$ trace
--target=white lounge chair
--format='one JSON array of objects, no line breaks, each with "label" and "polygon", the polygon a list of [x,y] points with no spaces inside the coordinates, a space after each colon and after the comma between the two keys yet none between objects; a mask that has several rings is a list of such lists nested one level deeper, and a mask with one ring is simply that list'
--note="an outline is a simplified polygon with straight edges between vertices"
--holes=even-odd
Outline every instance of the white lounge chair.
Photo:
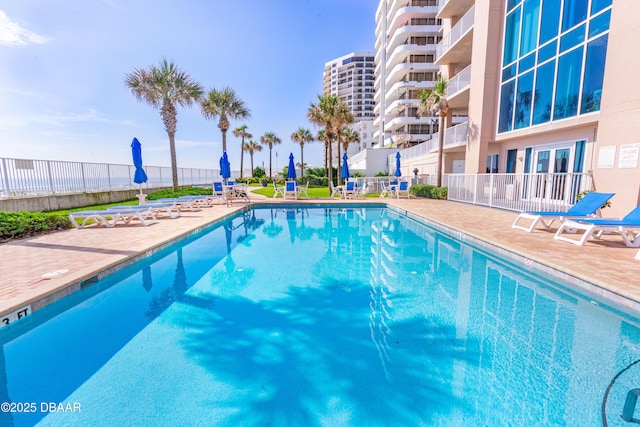
[{"label": "white lounge chair", "polygon": [[[568,220],[564,222],[555,234],[554,239],[572,243],[580,246],[584,245],[589,238],[599,239],[603,234],[618,233],[622,238],[626,246],[635,248],[640,247],[640,206],[638,206],[621,219],[608,219],[604,218],[594,219]],[[570,238],[565,232],[571,234],[580,238]],[[576,230],[584,230],[583,234],[577,234]]]},{"label": "white lounge chair", "polygon": [[301,186],[299,185],[297,186],[298,198],[300,198],[303,194],[308,200],[309,196],[307,190],[308,190],[309,182],[310,181],[307,181],[305,186]]},{"label": "white lounge chair", "polygon": [[[595,216],[601,206],[605,204],[615,193],[607,193],[589,192],[584,197],[577,201],[575,205],[566,211],[562,212],[538,211],[529,211],[520,213],[512,225],[512,228],[523,230],[531,233],[540,222],[545,228],[549,229],[554,221],[563,221],[574,218],[586,218]],[[523,219],[527,219],[532,221],[529,226],[525,226],[517,224]]]},{"label": "white lounge chair", "polygon": [[386,185],[384,181],[381,181],[380,183],[381,187],[381,191],[380,196],[382,198],[389,196],[389,189],[387,185]]},{"label": "white lounge chair", "polygon": [[298,197],[297,184],[295,181],[286,181],[285,184],[283,191],[283,198],[286,199],[289,197],[292,197],[297,200]]},{"label": "white lounge chair", "polygon": [[399,198],[404,195],[408,198],[410,198],[409,187],[409,182],[407,181],[400,181],[398,186],[396,188],[396,197]]},{"label": "white lounge chair", "polygon": [[355,198],[356,196],[356,182],[354,181],[347,181],[344,188],[342,192],[342,196],[346,199],[347,198]]},{"label": "white lounge chair", "polygon": [[115,206],[109,207],[109,210],[127,210],[132,208],[147,208],[151,210],[156,217],[161,214],[166,214],[170,218],[177,218],[181,216],[181,213],[177,204],[178,203],[146,203],[133,206],[129,205]]},{"label": "white lounge chair", "polygon": [[330,192],[330,198],[333,199],[336,195],[342,198],[343,191],[343,187],[339,186],[334,186],[332,182],[329,182]]},{"label": "white lounge chair", "polygon": [[367,182],[366,180],[362,180],[357,185],[355,197],[364,199],[367,189]]},{"label": "white lounge chair", "polygon": [[77,228],[84,228],[90,223],[94,222],[100,225],[103,225],[108,228],[113,228],[120,220],[125,224],[130,224],[132,220],[137,219],[141,225],[146,226],[156,223],[157,220],[153,212],[148,208],[140,208],[133,206],[129,209],[116,209],[92,210],[73,212],[69,213],[68,217],[72,224]]},{"label": "white lounge chair", "polygon": [[278,187],[275,181],[273,181],[274,193],[273,198],[275,198],[279,195],[278,194],[282,196],[284,199],[283,189]]}]

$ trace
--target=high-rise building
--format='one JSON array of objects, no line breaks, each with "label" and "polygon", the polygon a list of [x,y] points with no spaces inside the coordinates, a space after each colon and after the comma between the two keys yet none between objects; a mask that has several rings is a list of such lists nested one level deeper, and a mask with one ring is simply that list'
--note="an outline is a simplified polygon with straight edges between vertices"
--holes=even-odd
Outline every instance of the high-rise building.
[{"label": "high-rise building", "polygon": [[402,2],[395,0],[381,0],[376,13],[376,65],[375,96],[377,117],[374,123],[379,147],[406,147],[430,139],[432,134],[437,131],[437,120],[427,117],[419,117],[418,112],[419,100],[418,95],[419,91],[433,88],[433,82],[437,79],[439,67],[435,62],[437,44],[441,39],[441,22],[436,16],[438,11],[437,0],[409,0]]},{"label": "high-rise building", "polygon": [[372,146],[375,141],[373,135],[372,123],[374,118],[374,72],[375,68],[374,53],[368,52],[353,52],[326,63],[323,76],[324,92],[337,96],[347,104],[354,117],[354,124],[350,126],[360,134],[360,143],[351,145],[347,154],[353,153]]}]

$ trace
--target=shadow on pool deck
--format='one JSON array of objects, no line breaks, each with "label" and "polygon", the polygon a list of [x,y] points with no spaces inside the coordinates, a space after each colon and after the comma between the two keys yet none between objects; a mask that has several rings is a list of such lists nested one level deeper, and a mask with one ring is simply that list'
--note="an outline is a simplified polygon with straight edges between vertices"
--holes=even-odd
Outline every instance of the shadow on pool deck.
[{"label": "shadow on pool deck", "polygon": [[[187,236],[211,223],[243,209],[246,205],[242,203],[228,207],[221,205],[194,212],[184,212],[181,218],[173,219],[162,218],[157,224],[146,227],[138,226],[117,226],[113,228],[95,227],[68,230],[0,245],[0,314],[6,314],[31,304],[34,310],[78,288],[80,283],[108,274],[121,263],[132,258],[142,258],[177,238]],[[619,302],[625,303],[626,299],[636,302],[629,305],[635,308],[640,299],[640,260],[634,259],[638,249],[626,248],[618,236],[605,236],[601,241],[592,241],[581,247],[553,240],[553,231],[536,230],[532,234],[510,228],[517,213],[447,201],[420,199],[376,199],[366,199],[364,203],[387,203],[398,208],[521,256],[532,262],[544,265],[623,297]],[[297,201],[302,204],[329,203],[339,205],[345,201],[322,199]],[[283,200],[252,196],[252,203],[289,203]]]}]

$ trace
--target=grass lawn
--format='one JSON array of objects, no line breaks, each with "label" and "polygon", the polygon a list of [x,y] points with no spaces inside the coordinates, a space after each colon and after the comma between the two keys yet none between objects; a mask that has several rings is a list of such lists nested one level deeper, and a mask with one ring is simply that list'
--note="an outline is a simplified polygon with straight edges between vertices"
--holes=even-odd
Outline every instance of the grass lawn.
[{"label": "grass lawn", "polygon": [[[310,186],[307,191],[310,199],[325,198],[329,198],[330,194],[328,187],[312,187]],[[266,187],[250,187],[250,191],[254,193],[269,197],[273,197],[275,191],[272,184],[271,184]],[[379,193],[374,193],[372,194],[366,194],[366,197],[379,197]],[[303,201],[305,198],[303,195]]]}]

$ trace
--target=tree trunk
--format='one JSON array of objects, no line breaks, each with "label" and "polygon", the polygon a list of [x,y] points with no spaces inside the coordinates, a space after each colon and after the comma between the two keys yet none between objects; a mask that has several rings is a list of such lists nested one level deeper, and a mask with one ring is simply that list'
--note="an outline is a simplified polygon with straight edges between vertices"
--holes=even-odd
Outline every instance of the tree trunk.
[{"label": "tree trunk", "polygon": [[175,133],[169,133],[170,153],[171,161],[172,179],[173,191],[176,192],[178,191],[178,177],[177,162],[175,144]]},{"label": "tree trunk", "polygon": [[341,155],[340,157],[341,151],[341,147],[340,134],[338,134],[337,141],[337,163],[338,185],[340,185],[342,180],[341,173]]},{"label": "tree trunk", "polygon": [[222,133],[222,143],[223,153],[226,152],[226,131],[223,130]]},{"label": "tree trunk", "polygon": [[242,135],[241,144],[242,144],[241,149],[240,168],[240,177],[242,180],[243,176],[243,162],[244,144],[244,135]]},{"label": "tree trunk", "polygon": [[302,143],[300,144],[301,150],[301,177],[299,178],[303,179],[304,177],[304,162],[303,149],[304,143]]},{"label": "tree trunk", "polygon": [[254,175],[254,166],[253,157],[253,153],[250,153],[251,165],[251,174],[253,178]]},{"label": "tree trunk", "polygon": [[442,187],[443,161],[444,131],[444,116],[440,115],[439,118],[439,126],[438,155],[437,166],[436,170],[437,178],[437,187]]},{"label": "tree trunk", "polygon": [[272,147],[270,146],[269,148],[270,152],[269,169],[269,178],[272,179]]}]

